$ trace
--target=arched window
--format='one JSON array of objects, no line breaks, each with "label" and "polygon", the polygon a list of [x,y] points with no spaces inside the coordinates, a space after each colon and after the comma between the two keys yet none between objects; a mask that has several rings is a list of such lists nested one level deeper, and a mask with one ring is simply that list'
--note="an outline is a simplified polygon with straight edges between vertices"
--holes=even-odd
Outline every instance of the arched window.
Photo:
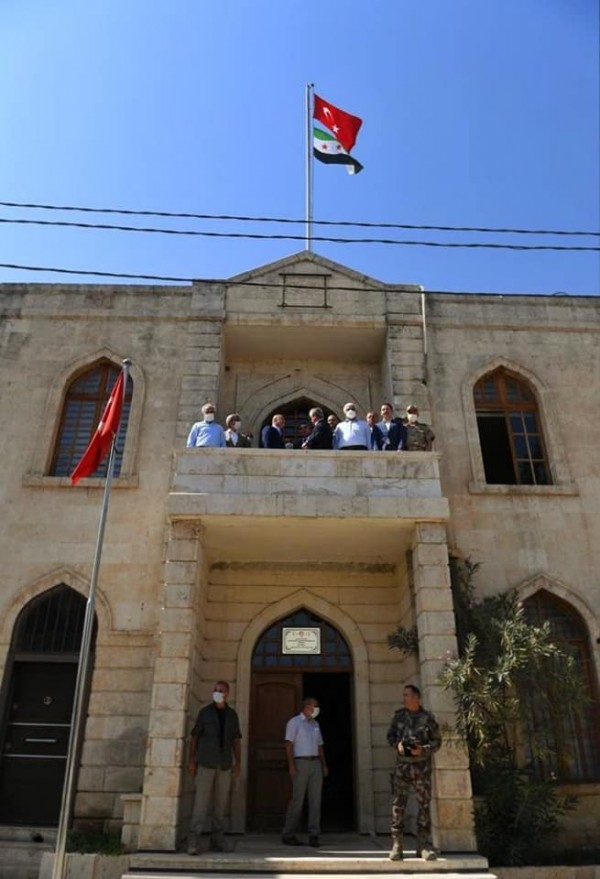
[{"label": "arched window", "polygon": [[582,690],[582,708],[580,713],[565,712],[556,696],[543,690],[543,682],[539,682],[541,691],[528,693],[526,703],[530,713],[529,722],[534,725],[536,730],[544,730],[548,753],[542,756],[529,755],[541,774],[552,775],[562,781],[597,781],[600,777],[600,707],[592,662],[588,633],[584,621],[573,607],[545,590],[540,590],[524,602],[526,619],[535,626],[549,621],[553,639],[564,651],[574,657],[581,674]]},{"label": "arched window", "polygon": [[[65,397],[50,473],[54,476],[68,476],[81,458],[99,422],[113,386],[120,372],[120,367],[108,361],[102,361],[80,375],[69,385]],[[117,439],[114,476],[119,476],[132,397],[133,385],[130,377],[127,384],[127,391],[123,406],[119,433]],[[94,474],[94,478],[106,476],[108,461],[108,455]]]},{"label": "arched window", "polygon": [[524,380],[501,368],[479,379],[474,389],[474,398],[481,449],[487,484],[524,485],[546,485],[552,483],[536,400],[533,390]]},{"label": "arched window", "polygon": [[264,426],[270,424],[274,415],[279,414],[283,414],[286,421],[284,435],[285,442],[291,442],[295,448],[300,446],[303,439],[301,429],[302,425],[307,425],[312,431],[312,424],[309,418],[309,409],[318,407],[322,409],[326,418],[331,414],[336,414],[332,410],[318,402],[303,397],[278,407],[269,414],[261,426],[261,431]]}]

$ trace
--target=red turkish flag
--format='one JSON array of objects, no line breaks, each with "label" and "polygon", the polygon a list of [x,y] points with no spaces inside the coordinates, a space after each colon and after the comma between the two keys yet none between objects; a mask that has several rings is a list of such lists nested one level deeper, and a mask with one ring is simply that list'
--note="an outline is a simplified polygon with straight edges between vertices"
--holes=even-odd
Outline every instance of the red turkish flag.
[{"label": "red turkish flag", "polygon": [[79,479],[92,475],[97,469],[108,452],[119,428],[123,403],[124,389],[124,372],[122,371],[116,381],[97,428],[86,450],[71,475],[71,484],[76,484]]},{"label": "red turkish flag", "polygon": [[355,143],[358,132],[362,124],[362,119],[352,115],[338,108],[314,94],[314,102],[313,117],[331,131],[347,152],[351,151]]}]

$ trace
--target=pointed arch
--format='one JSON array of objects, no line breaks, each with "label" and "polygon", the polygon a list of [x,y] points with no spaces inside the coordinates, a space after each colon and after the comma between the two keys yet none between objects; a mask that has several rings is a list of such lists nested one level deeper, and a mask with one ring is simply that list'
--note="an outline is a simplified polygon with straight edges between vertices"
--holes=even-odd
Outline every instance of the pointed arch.
[{"label": "pointed arch", "polygon": [[[267,606],[252,619],[242,636],[238,650],[235,701],[242,728],[248,728],[249,720],[252,654],[256,643],[266,628],[302,608],[314,613],[329,623],[340,632],[352,652],[354,672],[354,705],[357,770],[358,814],[360,832],[374,832],[375,823],[372,772],[371,726],[360,720],[371,716],[369,689],[369,665],[367,648],[364,639],[356,622],[338,606],[331,603],[307,589],[301,589]],[[247,754],[247,741],[244,745]]]},{"label": "pointed arch", "polygon": [[517,594],[521,601],[525,601],[539,591],[543,590],[561,599],[576,610],[586,624],[592,644],[596,647],[596,669],[600,680],[600,618],[585,601],[582,597],[575,592],[559,579],[540,572],[522,582],[517,588]]},{"label": "pointed arch", "polygon": [[[541,490],[552,490],[556,485],[572,489],[563,445],[558,428],[558,421],[550,389],[538,376],[522,364],[505,357],[495,357],[483,363],[464,378],[461,391],[464,418],[472,468],[474,486],[476,490],[488,485],[485,469],[474,394],[476,385],[487,376],[491,376],[501,370],[529,388],[536,404],[536,414],[539,419],[540,431],[544,444],[551,485],[535,486]],[[513,490],[518,487],[512,484]]]},{"label": "pointed arch", "polygon": [[[49,390],[42,419],[40,433],[35,448],[30,476],[38,478],[49,472],[52,462],[60,428],[61,416],[69,387],[82,375],[102,363],[109,363],[118,369],[122,366],[123,357],[110,348],[105,346],[72,361],[57,373]],[[137,449],[145,389],[144,373],[137,364],[133,363],[130,368],[130,373],[133,389],[127,424],[127,428],[119,478],[131,476],[134,469],[135,454]],[[44,477],[54,480],[62,477]]]},{"label": "pointed arch", "polygon": [[[67,585],[87,599],[90,584],[89,580],[65,565],[43,575],[26,585],[14,595],[1,615],[0,632],[0,644],[10,644],[15,624],[19,615],[30,602],[60,584]],[[95,608],[99,626],[99,630],[105,632],[112,631],[113,626],[111,609],[103,590],[97,589]]]},{"label": "pointed arch", "polygon": [[517,592],[522,599],[527,619],[534,624],[548,623],[554,640],[563,650],[573,656],[580,674],[583,703],[579,712],[569,712],[551,709],[560,703],[551,688],[542,681],[539,692],[529,693],[526,705],[530,724],[538,730],[542,730],[549,746],[548,753],[541,756],[534,752],[529,756],[532,762],[543,775],[553,774],[560,780],[580,783],[600,780],[600,702],[598,686],[598,664],[594,660],[594,650],[590,636],[591,630],[586,617],[594,620],[594,629],[598,629],[597,622],[583,602],[578,600],[579,608],[574,605],[572,593],[563,585],[543,575],[538,575],[526,582]]},{"label": "pointed arch", "polygon": [[333,412],[340,417],[345,403],[351,399],[356,399],[357,404],[366,411],[370,404],[366,396],[357,398],[356,391],[322,378],[301,372],[287,375],[269,383],[256,391],[246,400],[240,402],[238,408],[243,411],[252,431],[257,436],[261,425],[271,412],[300,398],[315,400],[316,404]]}]

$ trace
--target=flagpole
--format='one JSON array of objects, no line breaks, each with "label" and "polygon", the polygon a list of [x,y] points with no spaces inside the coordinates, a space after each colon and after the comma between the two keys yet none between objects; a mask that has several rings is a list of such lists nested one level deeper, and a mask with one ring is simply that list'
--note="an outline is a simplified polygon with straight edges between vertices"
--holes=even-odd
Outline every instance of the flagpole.
[{"label": "flagpole", "polygon": [[312,89],[314,89],[314,83],[306,84],[306,105],[305,109],[306,117],[306,158],[305,191],[306,221],[305,246],[307,251],[312,251],[312,226],[313,200],[312,159],[311,105]]},{"label": "flagpole", "polygon": [[[52,879],[65,879],[65,857],[67,832],[75,787],[76,763],[80,750],[84,728],[84,707],[86,686],[88,679],[95,612],[95,601],[108,507],[115,462],[116,431],[111,445],[102,505],[90,586],[84,620],[73,706],[61,805],[52,875]],[[123,400],[125,397],[131,360],[125,359],[123,363]]]}]

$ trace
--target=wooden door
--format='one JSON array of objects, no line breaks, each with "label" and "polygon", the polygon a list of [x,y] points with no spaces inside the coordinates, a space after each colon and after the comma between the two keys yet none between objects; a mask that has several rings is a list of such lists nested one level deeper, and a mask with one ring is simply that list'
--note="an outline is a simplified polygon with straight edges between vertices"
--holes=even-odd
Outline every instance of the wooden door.
[{"label": "wooden door", "polygon": [[302,674],[294,672],[282,673],[263,671],[254,671],[252,681],[251,711],[249,745],[248,828],[257,831],[280,831],[291,792],[291,787],[284,744],[285,728],[287,721],[300,711],[302,698]]},{"label": "wooden door", "polygon": [[74,662],[37,662],[15,662],[7,709],[7,722],[0,761],[0,823],[53,825],[58,823],[65,771],[77,666]]}]

